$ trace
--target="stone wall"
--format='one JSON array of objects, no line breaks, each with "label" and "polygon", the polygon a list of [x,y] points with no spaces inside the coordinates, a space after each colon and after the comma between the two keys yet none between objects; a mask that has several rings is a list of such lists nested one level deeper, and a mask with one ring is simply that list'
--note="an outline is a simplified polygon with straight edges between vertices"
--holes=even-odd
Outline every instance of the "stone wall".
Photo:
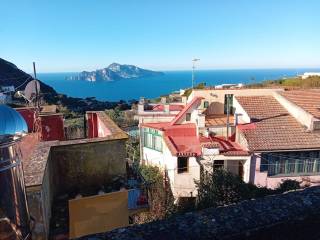
[{"label": "stone wall", "polygon": [[62,194],[71,191],[78,191],[82,189],[76,189],[80,187],[83,189],[94,187],[99,187],[111,181],[112,178],[120,175],[125,177],[126,171],[126,158],[125,143],[126,139],[119,140],[111,140],[98,142],[67,145],[60,145],[51,149],[52,161],[54,172],[54,184],[57,190],[54,194]]},{"label": "stone wall", "polygon": [[102,239],[136,240],[149,239],[157,240],[168,239],[184,240],[187,239],[225,239],[229,240],[238,239],[271,239],[275,240],[280,239],[320,239],[320,187],[313,187],[301,191],[291,192],[280,195],[270,196],[256,200],[244,201],[240,204],[223,207],[192,212],[170,218],[166,220],[114,230],[108,233],[84,237],[80,240],[91,239],[97,240]]}]

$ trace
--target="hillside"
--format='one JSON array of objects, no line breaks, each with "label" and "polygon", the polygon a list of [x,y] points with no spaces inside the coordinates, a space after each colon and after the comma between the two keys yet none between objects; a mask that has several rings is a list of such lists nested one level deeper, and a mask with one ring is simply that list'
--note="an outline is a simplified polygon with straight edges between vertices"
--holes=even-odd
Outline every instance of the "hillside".
[{"label": "hillside", "polygon": [[[71,112],[82,113],[86,111],[93,110],[102,110],[114,108],[119,105],[121,109],[125,109],[129,107],[125,102],[116,102],[98,101],[93,97],[89,97],[85,99],[69,97],[63,94],[58,93],[50,86],[46,84],[39,80],[40,84],[41,91],[41,95],[44,101],[49,104],[56,104],[59,108],[64,110],[67,114]],[[33,80],[33,77],[21,70],[15,65],[12,63],[0,58],[0,86],[13,86],[19,90],[24,90],[25,86],[29,81]],[[23,103],[25,102],[22,99],[19,100]]]},{"label": "hillside", "polygon": [[117,63],[113,63],[108,66],[108,67],[94,71],[88,72],[90,71],[84,71],[80,73],[76,76],[69,77],[69,79],[76,80],[84,80],[96,82],[94,81],[112,81],[124,79],[128,79],[144,77],[149,77],[163,75],[163,73],[161,72],[154,71],[141,68],[138,67],[133,65],[122,65]]},{"label": "hillside", "polygon": [[302,88],[306,89],[311,88],[320,88],[320,77],[318,76],[312,76],[305,79],[300,78],[302,77],[285,78],[287,79],[271,80],[263,81],[262,83],[252,84],[246,85],[246,87],[275,87],[294,88]]},{"label": "hillside", "polygon": [[[24,90],[24,89],[28,82],[33,81],[33,77],[21,70],[15,65],[12,63],[0,58],[0,86],[13,86],[18,89],[16,90]],[[42,92],[44,99],[48,102],[52,102],[53,100],[58,94],[52,87],[40,81],[39,80],[40,84],[41,92]]]}]

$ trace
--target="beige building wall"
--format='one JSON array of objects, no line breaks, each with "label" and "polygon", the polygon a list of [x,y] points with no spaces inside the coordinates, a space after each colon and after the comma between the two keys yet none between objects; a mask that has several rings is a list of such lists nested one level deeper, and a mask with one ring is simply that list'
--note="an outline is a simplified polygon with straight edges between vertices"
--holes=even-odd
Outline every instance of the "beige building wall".
[{"label": "beige building wall", "polygon": [[285,91],[282,89],[202,89],[204,90],[198,89],[194,89],[188,98],[188,102],[189,102],[195,97],[202,97],[206,99],[203,101],[207,101],[209,102],[209,106],[207,110],[207,114],[223,114],[224,112],[224,105],[225,95],[228,94],[233,94],[233,96],[259,96],[272,95],[276,92],[281,91]]}]

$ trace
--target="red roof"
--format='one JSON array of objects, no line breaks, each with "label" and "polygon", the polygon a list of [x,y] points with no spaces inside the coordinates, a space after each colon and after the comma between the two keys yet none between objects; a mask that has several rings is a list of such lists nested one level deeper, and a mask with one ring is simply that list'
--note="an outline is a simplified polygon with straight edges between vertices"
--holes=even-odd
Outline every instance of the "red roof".
[{"label": "red roof", "polygon": [[[169,110],[172,111],[181,111],[184,107],[184,105],[174,104],[170,104],[169,106]],[[158,104],[154,106],[153,105],[152,111],[164,111],[164,105],[162,104]]]},{"label": "red roof", "polygon": [[177,137],[171,136],[167,136],[166,135],[165,140],[169,149],[174,155],[179,156],[200,156],[202,151],[201,152],[201,147],[199,139],[197,136],[189,136]]},{"label": "red roof", "polygon": [[198,103],[204,98],[200,97],[196,97],[194,98],[193,98],[191,102],[187,104],[181,112],[171,121],[170,125],[174,125],[177,124],[177,123],[186,113],[193,105]]},{"label": "red roof", "polygon": [[207,147],[214,147],[219,148],[220,155],[221,154],[227,156],[248,156],[248,152],[243,149],[242,149],[240,145],[232,141],[228,140],[223,137],[213,137],[209,136],[211,137],[201,137],[200,140],[202,146]]},{"label": "red roof", "polygon": [[141,126],[144,127],[148,127],[163,131],[164,140],[167,146],[171,152],[174,156],[201,156],[202,152],[202,146],[211,146],[218,147],[220,151],[225,155],[238,155],[236,156],[249,155],[246,151],[242,150],[240,146],[235,143],[226,140],[221,138],[211,137],[208,138],[197,135],[197,129],[196,124],[192,123],[181,124],[177,124],[177,123],[189,109],[203,99],[202,97],[196,97],[188,104],[185,107],[171,122],[151,123],[142,123]]}]

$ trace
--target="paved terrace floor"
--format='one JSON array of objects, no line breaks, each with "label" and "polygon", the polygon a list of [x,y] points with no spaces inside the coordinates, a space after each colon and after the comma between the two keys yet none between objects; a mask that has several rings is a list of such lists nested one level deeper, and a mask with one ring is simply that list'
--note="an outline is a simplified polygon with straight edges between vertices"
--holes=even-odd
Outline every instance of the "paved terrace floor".
[{"label": "paved terrace floor", "polygon": [[[217,114],[219,115],[207,115],[205,118],[205,126],[208,127],[226,126],[227,122],[227,115],[221,114]],[[234,124],[234,116],[230,114],[229,119],[230,126]]]}]

